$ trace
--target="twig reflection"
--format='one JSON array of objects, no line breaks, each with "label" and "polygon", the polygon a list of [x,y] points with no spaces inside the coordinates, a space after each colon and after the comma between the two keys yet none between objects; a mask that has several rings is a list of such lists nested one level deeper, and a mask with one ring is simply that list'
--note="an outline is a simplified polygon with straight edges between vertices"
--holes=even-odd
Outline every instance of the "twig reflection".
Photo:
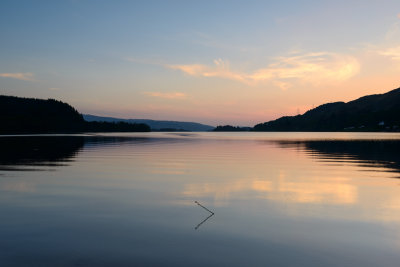
[{"label": "twig reflection", "polygon": [[201,222],[195,227],[195,231],[196,230],[204,223],[210,218],[215,215],[214,214],[213,212],[211,215],[210,215]]}]

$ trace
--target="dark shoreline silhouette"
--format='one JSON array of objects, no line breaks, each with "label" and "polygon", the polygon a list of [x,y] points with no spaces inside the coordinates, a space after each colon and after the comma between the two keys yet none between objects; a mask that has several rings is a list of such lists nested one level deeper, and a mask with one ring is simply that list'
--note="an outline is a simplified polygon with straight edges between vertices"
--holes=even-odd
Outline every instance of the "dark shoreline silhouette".
[{"label": "dark shoreline silhouette", "polygon": [[308,111],[302,115],[292,116],[285,116],[275,120],[255,125],[253,129],[255,131],[314,131],[318,132],[341,131],[400,131],[400,88],[382,94],[368,95],[346,103],[342,102],[329,103],[321,105],[313,109]]},{"label": "dark shoreline silhouette", "polygon": [[223,125],[225,126],[218,126],[212,131],[219,132],[232,132],[249,131],[253,129],[250,127],[243,127],[227,125]]},{"label": "dark shoreline silhouette", "polygon": [[[293,116],[285,116],[275,120],[258,124],[252,128],[227,125],[223,126],[217,126],[213,131],[235,132],[240,131],[296,131],[319,132],[355,131],[370,132],[377,131],[400,132],[400,87],[384,94],[368,95],[347,103],[339,102],[323,104],[301,115]],[[25,134],[50,133],[110,132],[148,132],[152,130],[148,124],[132,122],[133,120],[121,121],[110,117],[111,121],[85,121],[83,115],[71,106],[63,102],[52,99],[47,100],[0,95],[0,134]],[[157,131],[185,131],[181,128],[161,128]]]},{"label": "dark shoreline silhouette", "polygon": [[45,100],[41,99],[25,98],[10,96],[0,96],[0,134],[26,134],[49,133],[67,133],[90,132],[147,132],[151,130],[148,125],[140,123],[112,122],[88,122],[84,120],[82,115],[74,108],[66,103],[52,99]]}]

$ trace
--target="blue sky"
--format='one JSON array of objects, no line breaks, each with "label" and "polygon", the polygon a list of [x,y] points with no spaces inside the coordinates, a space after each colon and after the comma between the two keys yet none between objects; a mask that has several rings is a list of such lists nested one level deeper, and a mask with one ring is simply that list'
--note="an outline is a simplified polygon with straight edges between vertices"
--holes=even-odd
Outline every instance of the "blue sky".
[{"label": "blue sky", "polygon": [[0,52],[0,93],[25,97],[54,98],[70,103],[83,113],[136,118],[187,120],[213,124],[251,125],[284,115],[293,115],[323,103],[342,100],[347,101],[366,94],[381,93],[399,87],[400,39],[400,1],[83,1],[2,1],[0,12],[1,47]]}]

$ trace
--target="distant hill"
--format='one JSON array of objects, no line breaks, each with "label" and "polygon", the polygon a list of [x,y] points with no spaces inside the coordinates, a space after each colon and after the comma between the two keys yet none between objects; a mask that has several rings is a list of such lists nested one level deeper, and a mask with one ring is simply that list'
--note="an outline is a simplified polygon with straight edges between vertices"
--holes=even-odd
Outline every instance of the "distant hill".
[{"label": "distant hill", "polygon": [[132,124],[124,122],[117,123],[95,122],[86,122],[78,111],[68,104],[57,100],[51,99],[46,100],[42,99],[26,98],[11,96],[4,96],[0,95],[0,134],[18,134],[41,133],[60,133],[83,132],[117,132],[121,131],[128,132],[137,132],[150,131],[150,127],[144,124]]},{"label": "distant hill", "polygon": [[167,121],[161,120],[136,119],[125,119],[109,117],[102,117],[88,114],[84,114],[83,117],[88,122],[94,121],[101,122],[118,122],[139,123],[143,123],[150,126],[153,131],[168,130],[174,130],[195,131],[210,131],[214,129],[213,126],[192,122]]},{"label": "distant hill", "polygon": [[318,107],[308,111],[302,115],[282,117],[278,119],[253,126],[255,131],[400,131],[400,88],[382,94],[369,95],[349,102],[337,102],[320,105]]}]

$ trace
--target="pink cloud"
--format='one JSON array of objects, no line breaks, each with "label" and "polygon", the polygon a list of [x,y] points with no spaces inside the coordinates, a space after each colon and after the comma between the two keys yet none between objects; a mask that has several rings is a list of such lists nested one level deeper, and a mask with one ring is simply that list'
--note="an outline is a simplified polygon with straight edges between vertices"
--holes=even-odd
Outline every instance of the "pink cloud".
[{"label": "pink cloud", "polygon": [[144,92],[144,94],[153,97],[155,97],[167,99],[182,99],[186,98],[186,94],[179,92],[172,92],[168,93],[158,92]]},{"label": "pink cloud", "polygon": [[0,73],[0,77],[16,79],[21,80],[29,81],[33,81],[33,74],[31,73]]},{"label": "pink cloud", "polygon": [[221,59],[214,60],[214,65],[195,64],[177,65],[167,65],[167,67],[175,70],[179,70],[191,76],[204,77],[215,77],[239,81],[251,85],[260,82],[270,81],[282,89],[285,90],[291,86],[288,80],[299,80],[311,83],[318,83],[322,81],[343,81],[349,79],[358,73],[360,68],[358,60],[352,56],[340,54],[324,52],[309,53],[286,56],[276,58],[274,62],[268,65],[264,68],[258,69],[252,72],[245,73],[232,70],[228,62]]}]

